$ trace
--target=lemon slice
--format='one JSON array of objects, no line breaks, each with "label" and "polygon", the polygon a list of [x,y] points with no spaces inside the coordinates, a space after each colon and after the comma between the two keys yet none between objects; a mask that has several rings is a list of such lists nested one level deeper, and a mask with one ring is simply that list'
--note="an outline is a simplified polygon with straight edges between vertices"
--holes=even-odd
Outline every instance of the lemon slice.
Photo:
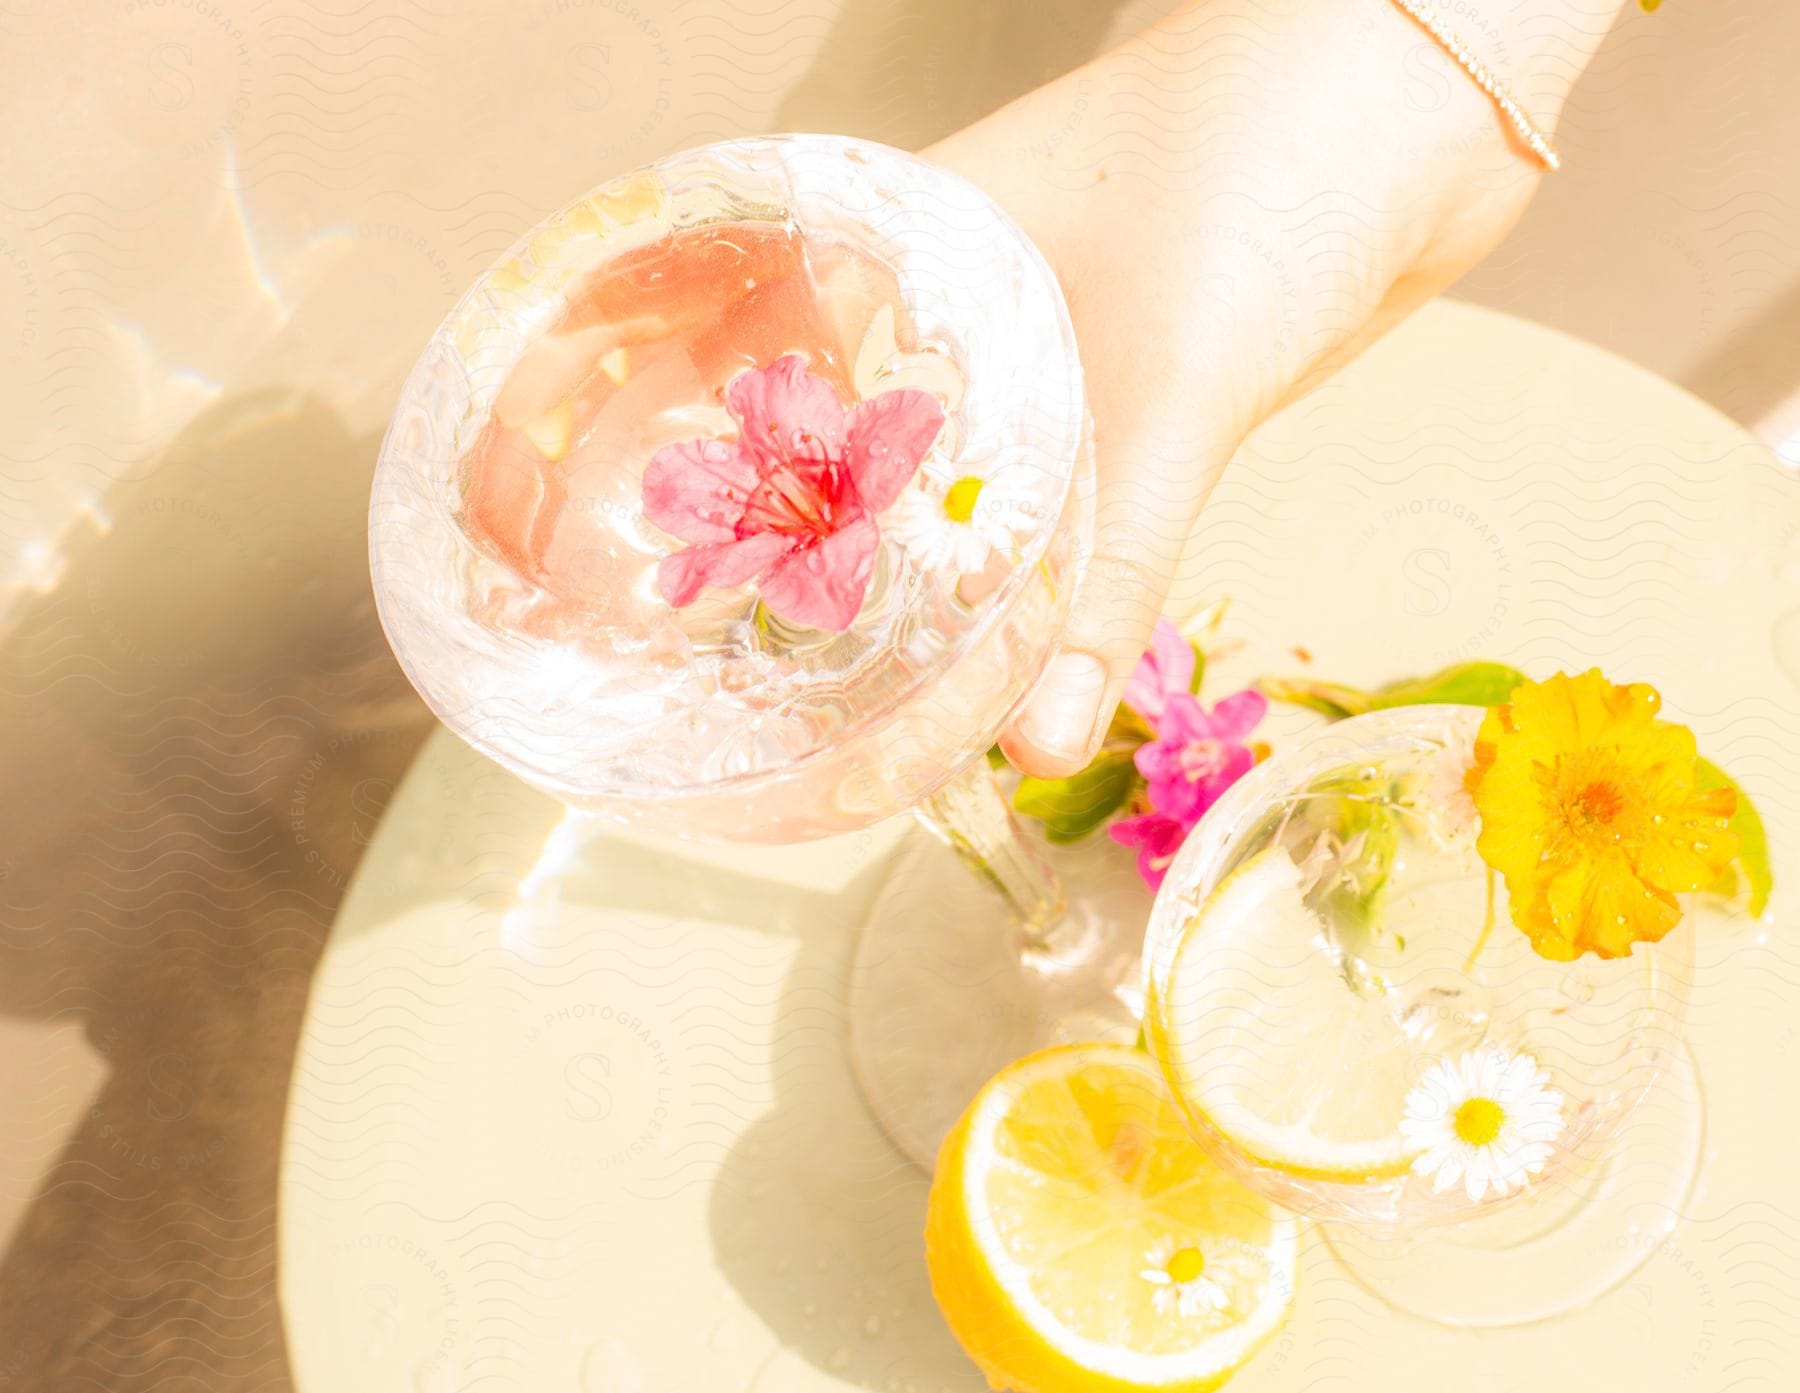
[{"label": "lemon slice", "polygon": [[1149,1056],[1117,1045],[1085,1044],[1048,1049],[1010,1066],[987,1084],[943,1144],[929,1203],[925,1246],[933,1291],[954,1333],[994,1387],[1037,1393],[1111,1393],[1148,1388],[1199,1393],[1219,1385],[1279,1329],[1293,1301],[1296,1221],[1219,1169],[1195,1144]]},{"label": "lemon slice", "polygon": [[1164,1061],[1173,1087],[1200,1120],[1257,1162],[1303,1177],[1359,1182],[1389,1178],[1407,1170],[1418,1149],[1399,1132],[1406,1095],[1416,1075],[1419,1047],[1404,1034],[1378,982],[1353,992],[1330,945],[1325,923],[1304,903],[1300,870],[1285,849],[1271,846],[1238,868],[1217,887],[1180,940],[1166,984],[1148,1010],[1151,1045]]}]

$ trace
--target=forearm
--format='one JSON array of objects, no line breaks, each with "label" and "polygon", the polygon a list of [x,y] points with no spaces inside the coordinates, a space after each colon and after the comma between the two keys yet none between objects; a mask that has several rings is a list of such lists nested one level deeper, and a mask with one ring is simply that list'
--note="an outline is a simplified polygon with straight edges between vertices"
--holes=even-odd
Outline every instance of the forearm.
[{"label": "forearm", "polygon": [[[1159,345],[1184,344],[1177,356],[1195,408],[1208,414],[1204,430],[1239,437],[1269,412],[1463,273],[1502,237],[1528,202],[1542,172],[1484,92],[1392,0],[1197,0],[1122,46],[941,144],[932,154],[983,182],[1042,244],[1064,280],[1089,361],[1122,354],[1154,377]],[[1619,9],[1621,1],[1505,0],[1479,7],[1471,0],[1434,9],[1506,83],[1539,128],[1552,133],[1569,91]],[[1154,292],[1128,321],[1093,299],[1117,296],[1120,264]],[[1191,390],[1196,371],[1210,379],[1207,392]]]}]

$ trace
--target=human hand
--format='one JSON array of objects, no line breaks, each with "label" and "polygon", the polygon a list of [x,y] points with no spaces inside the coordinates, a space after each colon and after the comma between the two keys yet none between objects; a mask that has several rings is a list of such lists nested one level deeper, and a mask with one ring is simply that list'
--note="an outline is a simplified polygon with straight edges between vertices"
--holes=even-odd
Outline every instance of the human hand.
[{"label": "human hand", "polygon": [[[1467,270],[1498,242],[1527,205],[1542,172],[1483,91],[1391,0],[1194,0],[1142,35],[924,152],[989,191],[1036,241],[1063,283],[1081,352],[1095,427],[1097,475],[1093,546],[1058,653],[1001,745],[1021,770],[1048,778],[1072,773],[1091,760],[1169,590],[1183,546],[1219,473],[1248,432]],[[1499,0],[1486,15],[1472,5],[1454,21],[1462,37],[1548,133],[1573,83],[1615,16],[1619,0],[1573,14],[1564,0]]]}]

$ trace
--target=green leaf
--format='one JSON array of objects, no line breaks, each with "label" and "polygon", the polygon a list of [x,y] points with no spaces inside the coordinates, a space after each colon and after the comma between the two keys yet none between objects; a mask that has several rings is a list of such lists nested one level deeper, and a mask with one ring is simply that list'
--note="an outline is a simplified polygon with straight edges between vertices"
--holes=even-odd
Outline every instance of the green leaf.
[{"label": "green leaf", "polygon": [[1349,686],[1305,679],[1264,677],[1255,684],[1271,700],[1307,707],[1335,721],[1373,710],[1371,694]]},{"label": "green leaf", "polygon": [[1198,643],[1190,640],[1190,644],[1195,656],[1195,664],[1190,683],[1190,693],[1196,695],[1200,692],[1207,665],[1207,659],[1204,651]]},{"label": "green leaf", "polygon": [[[1753,917],[1761,914],[1767,905],[1774,884],[1766,829],[1761,817],[1747,793],[1723,769],[1701,757],[1697,762],[1696,786],[1702,790],[1727,786],[1736,791],[1738,802],[1731,824],[1739,839],[1739,855],[1735,863],[1748,887],[1748,910]],[[1734,874],[1722,892],[1730,896],[1735,894],[1736,879]]]},{"label": "green leaf", "polygon": [[1509,665],[1487,661],[1474,661],[1451,666],[1426,677],[1390,683],[1378,689],[1372,696],[1372,709],[1385,709],[1410,705],[1459,704],[1489,707],[1504,703],[1518,686],[1526,680],[1523,673]]},{"label": "green leaf", "polygon": [[1127,746],[1133,749],[1138,745],[1152,741],[1156,738],[1155,732],[1147,721],[1130,707],[1122,702],[1116,707],[1103,747]]},{"label": "green leaf", "polygon": [[996,744],[987,751],[987,761],[990,768],[996,770],[1002,770],[1008,767],[1010,762],[1002,751],[1000,746]]},{"label": "green leaf", "polygon": [[1022,815],[1043,821],[1046,838],[1053,843],[1073,842],[1089,834],[1128,801],[1138,778],[1130,751],[1106,748],[1083,770],[1069,778],[1052,780],[1025,778],[1014,793],[1013,806]]},{"label": "green leaf", "polygon": [[1263,678],[1257,685],[1270,699],[1307,707],[1335,720],[1384,709],[1414,705],[1449,704],[1492,706],[1504,702],[1525,678],[1517,669],[1497,662],[1475,661],[1454,665],[1425,677],[1405,679],[1368,691],[1346,685],[1294,678]]}]

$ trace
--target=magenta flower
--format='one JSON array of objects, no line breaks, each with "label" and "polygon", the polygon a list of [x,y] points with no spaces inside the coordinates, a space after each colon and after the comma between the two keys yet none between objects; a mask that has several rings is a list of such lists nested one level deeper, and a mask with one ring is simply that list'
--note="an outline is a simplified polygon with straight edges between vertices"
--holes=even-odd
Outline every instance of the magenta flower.
[{"label": "magenta flower", "polygon": [[643,507],[649,522],[691,545],[661,560],[657,587],[673,608],[691,603],[705,586],[732,587],[758,580],[762,600],[774,614],[791,623],[840,632],[849,627],[863,604],[879,540],[876,515],[895,503],[944,424],[943,410],[930,394],[910,389],[881,393],[846,411],[831,383],[806,371],[801,357],[789,354],[765,369],[748,369],[729,382],[725,403],[738,428],[737,440],[699,439],[663,447],[650,460],[643,481]]},{"label": "magenta flower", "polygon": [[1246,690],[1225,698],[1209,710],[1187,692],[1167,696],[1161,717],[1156,723],[1157,739],[1140,746],[1133,757],[1137,768],[1147,781],[1152,808],[1191,827],[1225,790],[1253,766],[1256,756],[1243,742],[1267,712],[1267,701],[1260,692]]},{"label": "magenta flower", "polygon": [[[1154,649],[1144,657],[1131,681],[1153,692],[1160,701],[1156,739],[1137,748],[1133,762],[1148,782],[1148,811],[1112,822],[1108,830],[1114,842],[1138,849],[1138,871],[1153,891],[1159,888],[1170,864],[1193,827],[1224,791],[1254,765],[1256,756],[1243,742],[1266,713],[1266,698],[1251,689],[1223,699],[1209,711],[1186,689],[1194,660],[1185,640],[1187,676],[1181,675],[1182,661],[1171,652],[1157,655]],[[1158,624],[1158,637],[1167,622]]]},{"label": "magenta flower", "polygon": [[1168,698],[1178,695],[1190,696],[1196,661],[1195,649],[1171,620],[1164,617],[1158,619],[1151,636],[1150,646],[1141,657],[1124,692],[1124,702],[1153,725],[1160,723]]},{"label": "magenta flower", "polygon": [[1108,832],[1114,841],[1124,846],[1138,848],[1137,866],[1140,874],[1152,891],[1158,890],[1174,857],[1191,829],[1192,824],[1168,816],[1160,812],[1151,812],[1119,819],[1108,826]]}]

